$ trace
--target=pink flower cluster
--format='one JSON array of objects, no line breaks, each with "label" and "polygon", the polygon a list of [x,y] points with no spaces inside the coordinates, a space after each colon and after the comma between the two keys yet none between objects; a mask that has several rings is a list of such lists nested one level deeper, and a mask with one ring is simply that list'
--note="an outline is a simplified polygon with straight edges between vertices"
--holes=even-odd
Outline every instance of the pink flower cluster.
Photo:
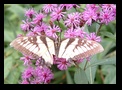
[{"label": "pink flower cluster", "polygon": [[[76,37],[90,39],[88,40],[93,40],[97,42],[100,42],[101,40],[100,36],[97,36],[95,32],[92,32],[88,34],[89,33],[85,32],[85,27],[86,25],[91,26],[92,24],[92,23],[96,22],[100,24],[104,24],[106,25],[116,19],[116,5],[114,4],[86,4],[86,7],[85,7],[83,12],[78,11],[78,9],[80,9],[82,4],[44,4],[41,11],[40,12],[36,12],[33,8],[31,8],[25,11],[26,20],[22,20],[23,24],[21,24],[21,29],[25,32],[27,36],[32,36],[43,35],[51,37],[57,40],[58,37],[59,39],[59,32],[60,34],[63,30],[64,32],[64,37],[67,38],[72,38]],[[53,74],[48,66],[49,65],[46,65],[44,61],[41,57],[37,60],[36,59],[35,68],[32,67],[33,62],[31,61],[34,60],[31,56],[24,55],[21,59],[27,67],[25,71],[23,72],[22,77],[22,84],[40,84],[44,83],[45,84],[50,83],[51,79],[54,79]],[[54,56],[54,64],[61,70],[65,70],[72,65],[71,61],[64,58],[58,58]],[[79,59],[81,60],[73,61],[78,64],[82,62],[83,60],[84,59]],[[49,23],[45,22],[45,20],[48,16],[49,18]],[[72,12],[67,12],[73,9],[76,11]],[[23,35],[18,35],[18,37],[21,37]],[[64,28],[62,28],[62,24],[63,26]]]},{"label": "pink flower cluster", "polygon": [[116,5],[114,4],[103,4],[99,5],[93,4],[88,4],[87,3],[86,8],[82,14],[82,19],[85,20],[88,25],[90,25],[94,22],[92,21],[96,21],[100,23],[106,24],[106,25],[112,21],[115,20],[116,12]]},{"label": "pink flower cluster", "polygon": [[52,72],[49,68],[45,67],[38,67],[34,68],[30,66],[31,67],[26,68],[24,72],[22,73],[22,77],[23,81],[22,79],[22,84],[46,84],[50,83],[51,79],[53,79],[54,76]]}]

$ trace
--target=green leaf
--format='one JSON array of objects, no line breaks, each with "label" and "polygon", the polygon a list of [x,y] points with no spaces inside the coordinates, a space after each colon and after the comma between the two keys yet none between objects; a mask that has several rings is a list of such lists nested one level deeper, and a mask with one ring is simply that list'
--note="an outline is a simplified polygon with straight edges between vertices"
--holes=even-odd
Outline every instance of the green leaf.
[{"label": "green leaf", "polygon": [[19,79],[21,76],[21,72],[17,69],[19,68],[14,68],[9,74],[7,78],[6,78],[10,83],[11,84],[18,84],[19,83]]},{"label": "green leaf", "polygon": [[102,71],[105,76],[104,83],[105,84],[116,84],[116,67],[112,65],[105,65],[103,66],[102,67]]},{"label": "green leaf", "polygon": [[110,32],[115,33],[116,31],[116,19],[115,21],[115,25],[113,21],[113,23],[109,23],[108,26],[109,28],[110,26]]},{"label": "green leaf", "polygon": [[116,43],[115,42],[110,40],[106,38],[107,39],[103,39],[101,43],[102,47],[103,45],[104,50],[100,55],[100,57],[105,57],[105,56],[109,51],[110,49],[116,46]]},{"label": "green leaf", "polygon": [[62,76],[63,76],[64,72],[63,71],[59,71],[54,74],[54,78],[58,78]]},{"label": "green leaf", "polygon": [[9,74],[11,70],[13,63],[12,57],[10,56],[4,59],[4,79],[6,79],[6,78]]},{"label": "green leaf", "polygon": [[4,29],[4,42],[11,42],[14,38],[13,32],[12,32],[8,30]]},{"label": "green leaf", "polygon": [[100,34],[106,36],[114,40],[115,42],[116,40],[116,36],[109,32],[103,31],[99,33],[102,33]]},{"label": "green leaf", "polygon": [[66,74],[67,84],[73,84],[73,81],[70,74],[68,70],[66,70]]},{"label": "green leaf", "polygon": [[[89,83],[92,84],[94,83],[95,76],[96,74],[97,66],[95,67],[89,67],[85,70]],[[95,54],[94,56],[92,56],[90,61],[88,62],[87,66],[97,61],[97,58]]]},{"label": "green leaf", "polygon": [[116,57],[114,56],[106,59],[98,60],[97,61],[93,63],[86,67],[91,67],[99,65],[103,65],[114,64],[116,65]]},{"label": "green leaf", "polygon": [[24,13],[25,9],[19,5],[17,4],[11,4],[11,7],[7,9],[9,10],[18,16],[19,16],[20,20],[24,19]]},{"label": "green leaf", "polygon": [[116,75],[113,77],[112,77],[111,81],[108,83],[112,84],[116,84]]},{"label": "green leaf", "polygon": [[89,32],[97,32],[97,31],[100,26],[98,23],[94,22],[91,26],[88,27]]},{"label": "green leaf", "polygon": [[75,73],[74,76],[74,80],[76,84],[88,84],[87,76],[86,75],[85,71],[80,68],[77,68]]},{"label": "green leaf", "polygon": [[84,31],[89,34],[88,25],[86,23],[84,26]]}]

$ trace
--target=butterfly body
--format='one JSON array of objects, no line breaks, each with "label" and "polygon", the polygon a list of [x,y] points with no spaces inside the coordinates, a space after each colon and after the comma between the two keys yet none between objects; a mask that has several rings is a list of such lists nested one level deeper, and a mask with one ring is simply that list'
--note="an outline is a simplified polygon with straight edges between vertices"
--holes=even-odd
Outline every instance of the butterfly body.
[{"label": "butterfly body", "polygon": [[33,58],[37,58],[42,57],[45,61],[46,62],[52,64],[53,64],[53,55],[56,55],[56,57],[61,58],[66,58],[66,60],[67,60],[71,59],[76,60],[80,59],[85,58],[98,53],[103,51],[104,50],[102,46],[98,43],[94,41],[85,39],[77,38],[67,38],[60,40],[62,41],[58,40],[60,41],[54,39],[50,37],[44,36],[22,36],[24,37],[19,37],[14,40],[10,43],[10,46],[12,46],[17,50],[26,55],[29,55],[33,57]]}]

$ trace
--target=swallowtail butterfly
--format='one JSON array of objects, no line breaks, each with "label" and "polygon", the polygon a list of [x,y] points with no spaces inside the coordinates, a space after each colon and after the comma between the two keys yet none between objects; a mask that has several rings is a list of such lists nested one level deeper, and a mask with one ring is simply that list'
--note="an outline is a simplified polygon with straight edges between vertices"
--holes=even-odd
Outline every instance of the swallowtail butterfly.
[{"label": "swallowtail butterfly", "polygon": [[31,55],[32,57],[37,58],[42,57],[45,61],[46,62],[52,64],[53,64],[53,55],[55,55],[59,58],[66,58],[67,60],[70,59],[76,60],[85,58],[98,53],[103,51],[104,50],[102,46],[97,42],[90,40],[78,38],[72,38],[62,39],[61,41],[57,41],[52,38],[45,36],[22,36],[24,37],[19,37],[14,40],[10,43],[10,46],[14,47],[14,48],[22,53],[27,55]]}]

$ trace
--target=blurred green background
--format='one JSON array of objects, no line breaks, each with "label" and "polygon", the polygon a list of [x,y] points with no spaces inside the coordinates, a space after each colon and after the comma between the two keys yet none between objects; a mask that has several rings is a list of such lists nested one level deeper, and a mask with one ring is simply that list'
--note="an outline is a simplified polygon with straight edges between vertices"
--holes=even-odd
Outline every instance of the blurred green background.
[{"label": "blurred green background", "polygon": [[[20,25],[25,18],[24,15],[24,11],[29,8],[32,7],[37,11],[41,9],[43,5],[41,4],[5,4],[4,7],[4,84],[18,84],[21,80],[21,74],[25,67],[24,68],[23,63],[20,59],[20,57],[23,55],[9,46],[10,42],[15,39],[17,34],[19,34],[23,33],[20,27]],[[116,21],[110,22],[107,26],[105,25],[102,26],[100,34],[102,36],[102,40],[101,44],[102,44],[105,50],[104,53],[93,56],[96,58],[88,65],[90,65],[86,71],[88,78],[92,76],[90,75],[94,75],[91,77],[93,77],[91,81],[92,84],[116,84]],[[52,80],[51,84],[73,84],[74,82],[74,77],[75,67],[72,67],[65,71],[60,71],[56,69],[58,68],[53,67],[54,76],[54,80]],[[91,32],[94,30],[98,29],[98,27],[97,23],[93,23],[90,27],[87,27],[88,31]],[[81,64],[81,68],[83,65],[84,64]],[[83,7],[85,6],[84,4]]]}]

